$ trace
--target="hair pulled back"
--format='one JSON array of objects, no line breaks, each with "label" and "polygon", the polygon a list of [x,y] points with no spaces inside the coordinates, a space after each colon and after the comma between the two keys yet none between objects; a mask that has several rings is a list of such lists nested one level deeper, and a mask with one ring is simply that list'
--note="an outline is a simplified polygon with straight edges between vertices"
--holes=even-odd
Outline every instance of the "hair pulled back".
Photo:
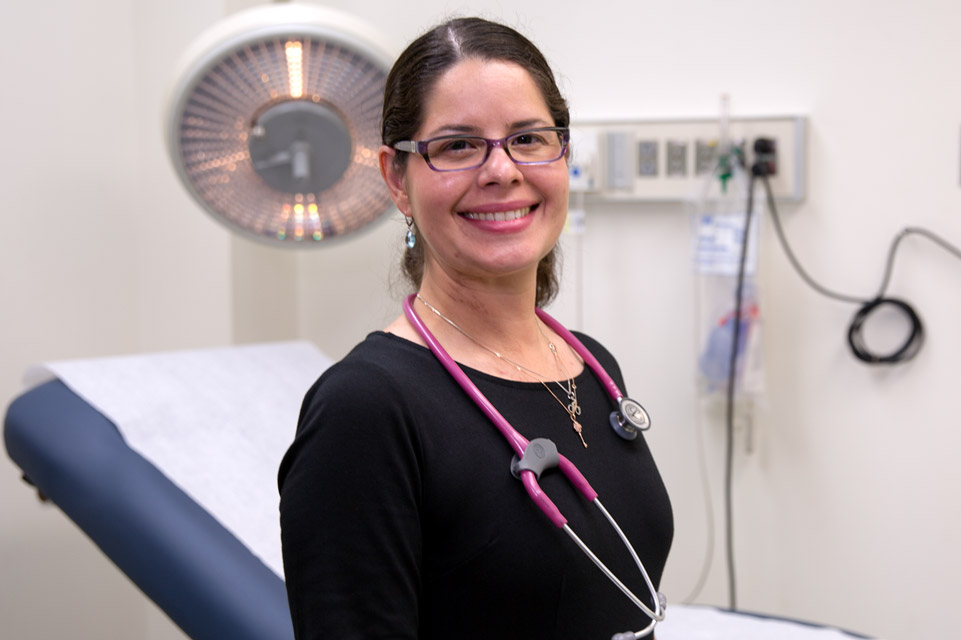
[{"label": "hair pulled back", "polygon": [[[557,85],[552,70],[541,52],[529,39],[510,27],[476,17],[452,19],[433,28],[412,42],[398,58],[387,77],[384,98],[382,126],[382,143],[389,147],[400,141],[413,139],[423,122],[425,102],[441,75],[463,60],[473,58],[488,61],[504,61],[514,63],[528,71],[543,96],[555,126],[568,127],[570,122],[568,106]],[[556,247],[538,264],[536,304],[544,307],[556,294],[559,287],[557,269],[559,260]],[[415,289],[420,287],[424,266],[424,243],[416,243],[414,247],[406,249],[402,261],[403,273]],[[409,154],[399,153],[394,156],[395,169],[403,172]]]}]

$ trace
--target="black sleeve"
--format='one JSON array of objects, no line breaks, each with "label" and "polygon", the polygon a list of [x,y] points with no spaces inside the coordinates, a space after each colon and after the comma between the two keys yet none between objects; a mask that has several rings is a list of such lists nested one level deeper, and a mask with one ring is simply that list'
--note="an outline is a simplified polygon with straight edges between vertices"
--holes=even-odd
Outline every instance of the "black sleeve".
[{"label": "black sleeve", "polygon": [[416,638],[418,632],[419,568],[422,555],[422,538],[419,514],[421,503],[421,459],[402,390],[383,372],[342,362],[326,372],[305,397],[295,439],[280,466],[279,481],[283,558],[289,600],[296,640],[334,639]]}]

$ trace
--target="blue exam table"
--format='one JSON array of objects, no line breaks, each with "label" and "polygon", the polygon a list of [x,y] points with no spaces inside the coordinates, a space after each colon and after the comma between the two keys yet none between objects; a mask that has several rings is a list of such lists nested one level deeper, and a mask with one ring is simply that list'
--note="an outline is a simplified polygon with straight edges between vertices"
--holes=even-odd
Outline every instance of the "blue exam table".
[{"label": "blue exam table", "polygon": [[51,380],[21,395],[8,408],[4,428],[4,439],[9,456],[23,471],[24,477],[78,525],[109,558],[193,640],[293,640],[284,582],[241,542],[146,459],[128,447],[116,426],[59,380]]}]

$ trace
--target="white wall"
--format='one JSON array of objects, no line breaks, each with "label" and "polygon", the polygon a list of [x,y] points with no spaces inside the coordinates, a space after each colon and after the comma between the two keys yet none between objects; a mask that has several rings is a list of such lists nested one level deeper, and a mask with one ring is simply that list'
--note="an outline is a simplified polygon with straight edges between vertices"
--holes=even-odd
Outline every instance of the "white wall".
[{"label": "white wall", "polygon": [[[162,151],[161,112],[171,63],[197,33],[224,13],[222,2],[133,3],[117,0],[84,3],[56,0],[42,3],[3,3],[0,7],[0,56],[5,75],[0,111],[5,133],[0,168],[0,392],[4,408],[19,390],[21,373],[28,364],[39,361],[231,343],[230,242],[214,222],[200,215],[178,185]],[[20,480],[19,471],[3,455],[0,470],[0,636],[11,638],[183,638],[55,507],[41,504]]]},{"label": "white wall", "polygon": [[[292,255],[231,238],[187,200],[163,157],[159,128],[163,83],[178,52],[205,26],[250,2],[130,3],[102,0],[81,7],[65,1],[0,7],[0,51],[8,77],[0,107],[8,132],[0,162],[0,297],[7,311],[0,320],[0,399],[13,398],[23,366],[41,360],[304,336],[337,357],[400,308],[387,276],[404,232],[396,217],[331,249]],[[876,292],[890,240],[904,225],[924,225],[961,244],[959,143],[961,87],[955,80],[961,7],[950,1],[875,4],[866,0],[615,2],[567,6],[541,0],[525,3],[356,0],[326,3],[356,13],[403,43],[448,13],[479,13],[520,27],[539,43],[559,72],[577,119],[713,116],[722,92],[731,93],[734,115],[806,114],[809,120],[807,201],[782,211],[788,235],[809,272],[834,289],[867,296]],[[889,293],[909,299],[924,317],[929,339],[915,362],[893,369],[868,369],[847,353],[843,336],[855,308],[825,299],[804,287],[766,226],[762,229],[761,286],[769,393],[754,417],[759,439],[753,455],[738,447],[735,474],[736,543],[741,607],[836,624],[893,640],[946,639],[961,560],[961,507],[957,494],[961,473],[948,457],[961,446],[953,405],[961,338],[954,323],[961,311],[961,263],[920,238],[903,242]],[[705,430],[715,513],[720,514],[721,427],[701,421],[694,389],[694,300],[687,217],[678,206],[599,207],[589,212],[586,236],[566,239],[569,284],[583,278],[584,288],[571,287],[555,308],[562,319],[599,337],[618,354],[630,389],[656,416],[650,438],[674,500],[677,534],[663,589],[677,601],[690,592],[704,563],[707,526],[694,444],[696,424]],[[174,631],[55,509],[36,505],[11,463],[1,462],[0,481],[5,516],[0,523],[0,627],[9,638],[177,638]],[[724,604],[726,595],[718,539],[713,571],[699,601]],[[281,292],[267,285],[279,273],[290,277]],[[33,44],[36,23],[48,28],[41,47]],[[270,291],[272,305],[257,304]]]}]

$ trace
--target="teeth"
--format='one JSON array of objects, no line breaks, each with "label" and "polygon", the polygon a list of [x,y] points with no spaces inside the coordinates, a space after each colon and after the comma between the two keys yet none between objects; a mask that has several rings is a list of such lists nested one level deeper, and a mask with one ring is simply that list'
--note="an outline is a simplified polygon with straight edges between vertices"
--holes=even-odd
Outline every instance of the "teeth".
[{"label": "teeth", "polygon": [[524,217],[530,212],[531,208],[528,207],[511,211],[491,213],[482,213],[468,212],[461,214],[469,219],[481,221],[512,221]]}]

